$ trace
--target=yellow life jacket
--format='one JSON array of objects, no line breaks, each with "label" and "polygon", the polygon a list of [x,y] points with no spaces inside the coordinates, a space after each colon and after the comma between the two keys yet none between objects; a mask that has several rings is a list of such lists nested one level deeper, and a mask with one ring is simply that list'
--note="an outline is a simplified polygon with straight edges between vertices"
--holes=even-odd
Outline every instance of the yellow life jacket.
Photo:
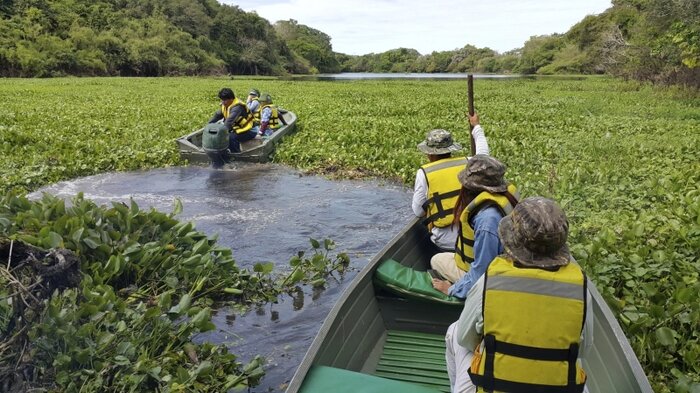
[{"label": "yellow life jacket", "polygon": [[223,105],[221,107],[221,111],[225,120],[230,116],[230,110],[237,106],[242,106],[245,112],[234,121],[233,129],[235,133],[240,134],[250,130],[253,126],[253,116],[246,104],[237,98],[234,98],[233,102],[227,107]]},{"label": "yellow life jacket", "polygon": [[[261,108],[259,104],[254,112],[253,110],[253,113],[254,121],[258,123],[260,122]],[[259,98],[257,97],[253,98],[252,97],[251,101],[255,101],[259,102]]]},{"label": "yellow life jacket", "polygon": [[272,111],[270,119],[268,125],[268,127],[272,129],[276,129],[280,127],[279,114],[277,107],[272,104],[267,104],[261,107],[260,109],[260,113],[259,114],[258,121],[260,121],[262,110],[269,107]]},{"label": "yellow life jacket", "polygon": [[451,225],[453,221],[453,211],[461,188],[461,184],[458,179],[458,173],[465,168],[467,162],[466,158],[459,157],[438,160],[421,166],[426,177],[428,189],[426,202],[422,206],[426,213],[426,217],[423,221],[430,231],[434,227],[447,227]]},{"label": "yellow life jacket", "polygon": [[579,265],[573,261],[555,271],[525,267],[516,267],[512,260],[499,256],[491,262],[486,273],[483,296],[484,348],[477,347],[469,372],[470,377],[480,392],[487,391],[523,393],[528,392],[567,393],[582,392],[587,377],[577,361],[581,334],[586,316],[587,280]]},{"label": "yellow life jacket", "polygon": [[[458,268],[464,271],[468,271],[470,263],[474,261],[474,230],[471,225],[471,219],[480,211],[484,208],[491,206],[497,207],[503,216],[510,214],[514,207],[506,196],[499,194],[494,194],[484,191],[479,194],[462,212],[460,217],[458,234],[455,247],[455,262]],[[520,197],[515,185],[509,183],[507,192],[512,195],[515,200],[519,201]]]}]

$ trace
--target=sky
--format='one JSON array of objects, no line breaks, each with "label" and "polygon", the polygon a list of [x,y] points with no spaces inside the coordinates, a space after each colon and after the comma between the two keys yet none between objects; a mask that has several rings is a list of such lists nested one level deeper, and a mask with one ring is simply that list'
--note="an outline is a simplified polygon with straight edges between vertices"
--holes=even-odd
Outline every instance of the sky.
[{"label": "sky", "polygon": [[488,47],[501,53],[521,47],[531,36],[565,32],[587,15],[600,13],[612,6],[609,0],[395,0],[219,0],[223,3],[238,6],[245,11],[253,11],[273,24],[279,20],[295,19],[300,23],[321,31],[330,36],[333,51],[353,55],[377,53],[402,47],[416,49],[422,54],[461,48],[468,44],[481,48]]}]

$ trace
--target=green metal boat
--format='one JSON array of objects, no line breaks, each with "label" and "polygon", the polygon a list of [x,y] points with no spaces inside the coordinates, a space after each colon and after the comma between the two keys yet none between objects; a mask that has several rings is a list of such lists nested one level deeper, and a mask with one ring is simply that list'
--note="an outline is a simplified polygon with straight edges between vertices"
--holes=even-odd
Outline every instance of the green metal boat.
[{"label": "green metal boat", "polygon": [[[241,152],[237,153],[232,153],[226,152],[230,160],[256,162],[267,162],[276,145],[280,142],[283,137],[293,132],[296,124],[297,116],[292,112],[281,109],[279,114],[283,119],[285,124],[274,132],[271,136],[265,139],[255,139],[241,143]],[[202,146],[202,138],[204,127],[176,140],[181,157],[195,163],[210,163],[210,157]]]},{"label": "green metal boat", "polygon": [[[287,388],[288,393],[305,392],[450,392],[450,387],[445,365],[445,350],[444,335],[449,325],[458,319],[462,308],[447,301],[424,300],[419,296],[404,296],[377,283],[377,271],[389,259],[416,270],[424,271],[432,255],[437,252],[430,241],[428,233],[416,218],[372,259],[343,294],[327,317]],[[653,392],[648,380],[616,319],[593,284],[589,282],[588,287],[592,294],[595,326],[593,336],[594,348],[582,364],[589,378],[586,385],[589,393],[636,392],[649,393]]]}]

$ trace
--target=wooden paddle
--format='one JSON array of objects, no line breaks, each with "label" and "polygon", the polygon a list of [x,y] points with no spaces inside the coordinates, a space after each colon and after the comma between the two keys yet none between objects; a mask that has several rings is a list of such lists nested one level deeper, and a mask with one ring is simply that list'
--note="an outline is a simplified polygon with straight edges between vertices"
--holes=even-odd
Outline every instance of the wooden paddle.
[{"label": "wooden paddle", "polygon": [[[468,110],[469,116],[473,116],[475,112],[474,111],[474,107],[473,84],[473,75],[468,73]],[[468,119],[470,129],[470,138],[471,156],[474,156],[476,153],[476,147],[474,138],[471,132],[473,128],[471,124]]]}]

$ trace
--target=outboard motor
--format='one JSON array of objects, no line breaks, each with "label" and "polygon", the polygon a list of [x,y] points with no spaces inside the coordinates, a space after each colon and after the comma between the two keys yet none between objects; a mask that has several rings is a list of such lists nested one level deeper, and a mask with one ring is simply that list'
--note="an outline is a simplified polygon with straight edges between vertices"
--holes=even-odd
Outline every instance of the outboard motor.
[{"label": "outboard motor", "polygon": [[213,123],[205,125],[202,136],[202,147],[208,156],[214,168],[221,168],[229,159],[229,133],[227,127],[220,123]]}]

